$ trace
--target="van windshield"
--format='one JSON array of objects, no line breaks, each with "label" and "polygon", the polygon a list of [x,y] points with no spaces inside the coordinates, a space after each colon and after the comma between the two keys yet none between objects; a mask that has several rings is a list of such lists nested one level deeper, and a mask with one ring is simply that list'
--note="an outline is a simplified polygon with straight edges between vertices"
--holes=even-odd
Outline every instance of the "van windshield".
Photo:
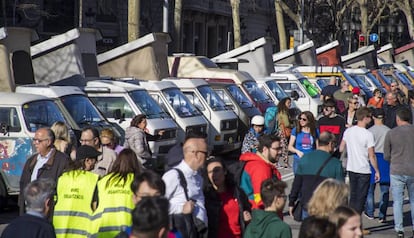
[{"label": "van windshield", "polygon": [[255,102],[262,102],[271,101],[271,99],[265,94],[263,90],[260,89],[255,81],[248,81],[243,83],[243,86],[248,92],[252,97]]},{"label": "van windshield", "polygon": [[206,85],[207,86],[202,86],[198,87],[198,90],[201,94],[205,101],[209,104],[210,108],[214,111],[222,111],[226,110],[226,106],[224,102],[210,86]]},{"label": "van windshield", "polygon": [[49,100],[39,100],[41,101],[36,101],[24,104],[23,107],[23,115],[27,129],[31,132],[35,132],[38,129],[44,127],[51,127],[54,122],[59,121],[66,122],[61,112],[58,107],[53,101]]},{"label": "van windshield", "polygon": [[104,118],[89,98],[83,95],[70,95],[60,98],[63,104],[76,123],[80,128],[83,128],[90,125],[95,125],[110,126],[108,122]]},{"label": "van windshield", "polygon": [[249,98],[245,95],[237,85],[233,84],[226,87],[232,96],[242,108],[249,108],[253,107],[253,105]]},{"label": "van windshield", "polygon": [[171,106],[178,115],[178,116],[183,117],[187,117],[200,116],[201,114],[197,109],[181,91],[176,88],[172,88],[174,89],[169,89],[163,90],[163,94]]},{"label": "van windshield", "polygon": [[282,88],[273,80],[270,80],[266,82],[266,83],[271,91],[276,97],[279,101],[283,99],[288,97],[288,96]]},{"label": "van windshield", "polygon": [[143,90],[135,90],[128,93],[136,105],[149,119],[160,118],[171,118],[159,105],[148,93],[147,91]]}]

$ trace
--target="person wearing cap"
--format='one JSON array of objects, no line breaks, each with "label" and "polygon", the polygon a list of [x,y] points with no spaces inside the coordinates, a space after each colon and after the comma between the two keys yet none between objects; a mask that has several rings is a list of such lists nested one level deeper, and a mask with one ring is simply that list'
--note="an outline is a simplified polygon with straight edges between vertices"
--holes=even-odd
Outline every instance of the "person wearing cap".
[{"label": "person wearing cap", "polygon": [[[384,223],[386,220],[386,213],[388,206],[389,199],[390,179],[390,165],[389,161],[384,160],[384,143],[386,135],[390,128],[383,124],[383,119],[385,114],[382,108],[374,109],[373,114],[374,125],[368,129],[374,136],[375,146],[374,148],[378,166],[381,176],[379,182],[380,190],[381,194],[379,204],[379,211],[378,218],[380,223]],[[371,175],[370,186],[368,190],[367,199],[365,207],[364,215],[369,219],[373,219],[374,217],[375,204],[374,197],[376,185],[374,175],[375,171],[371,164]]]},{"label": "person wearing cap", "polygon": [[[336,102],[332,99],[327,99],[323,104],[323,116],[319,118],[317,123],[318,127],[320,133],[327,131],[328,131],[334,134],[336,138],[337,145],[339,145],[342,139],[343,134],[346,128],[346,122],[343,116],[340,115],[336,113]],[[336,154],[337,157],[339,157],[339,154]]]},{"label": "person wearing cap", "polygon": [[97,158],[101,153],[91,146],[85,145],[81,145],[76,152],[76,158],[69,166],[69,170],[61,175],[58,180],[57,187],[57,201],[53,215],[53,223],[57,237],[61,237],[81,235],[88,237],[90,236],[90,230],[92,226],[92,219],[94,199],[96,192],[96,187],[99,175],[89,172],[94,169]]},{"label": "person wearing cap", "polygon": [[251,152],[255,153],[257,149],[258,142],[257,138],[264,133],[264,117],[260,115],[256,115],[252,118],[251,123],[251,127],[248,132],[245,136],[243,140],[241,151],[242,154],[247,152]]},{"label": "person wearing cap", "polygon": [[364,98],[361,96],[361,92],[359,87],[354,87],[352,90],[353,97],[357,98],[359,103],[360,108],[362,106],[366,106]]}]

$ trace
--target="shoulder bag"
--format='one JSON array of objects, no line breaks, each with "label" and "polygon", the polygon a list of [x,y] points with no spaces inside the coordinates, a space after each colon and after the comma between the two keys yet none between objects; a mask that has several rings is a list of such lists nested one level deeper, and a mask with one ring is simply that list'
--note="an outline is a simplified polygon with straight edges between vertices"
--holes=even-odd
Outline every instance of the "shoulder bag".
[{"label": "shoulder bag", "polygon": [[[187,214],[179,213],[181,214],[171,214],[170,219],[172,228],[180,232],[183,238],[202,238],[207,237],[207,227],[204,222],[194,216],[193,213]],[[187,183],[184,175],[182,171],[176,168],[173,169],[177,171],[179,177],[180,185],[183,187],[186,199],[188,201],[190,200],[188,196]]]},{"label": "shoulder bag", "polygon": [[[302,217],[303,205],[300,200],[299,198],[295,203],[293,209],[293,217],[295,221],[302,221]],[[320,174],[329,161],[333,158],[333,157],[332,153],[324,162],[317,172],[313,185],[313,188],[316,184],[317,186],[320,182],[319,180],[320,178]]]}]

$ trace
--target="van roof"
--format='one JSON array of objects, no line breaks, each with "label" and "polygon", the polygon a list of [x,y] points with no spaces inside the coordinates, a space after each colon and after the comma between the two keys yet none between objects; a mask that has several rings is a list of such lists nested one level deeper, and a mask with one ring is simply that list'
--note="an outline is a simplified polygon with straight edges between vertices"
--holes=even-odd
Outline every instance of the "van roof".
[{"label": "van roof", "polygon": [[171,88],[176,88],[178,89],[177,85],[175,84],[171,81],[141,81],[140,84],[142,87],[150,91],[160,91]]},{"label": "van roof", "polygon": [[208,83],[203,79],[198,79],[180,78],[167,78],[162,80],[163,81],[168,81],[172,82],[178,86],[176,87],[183,88],[193,88],[201,86],[208,85]]},{"label": "van roof", "polygon": [[22,105],[29,102],[41,100],[52,100],[44,96],[26,93],[5,92],[0,92],[0,97],[1,105],[5,105],[9,106],[16,105]]},{"label": "van roof", "polygon": [[140,86],[136,84],[127,82],[112,80],[95,80],[91,81],[88,81],[86,87],[83,89],[88,92],[89,92],[96,90],[100,88],[108,89],[108,92],[126,92],[136,90],[142,90],[144,89]]},{"label": "van roof", "polygon": [[68,95],[74,95],[76,94],[81,95],[85,95],[85,94],[79,87],[73,86],[57,86],[41,85],[37,85],[31,84],[33,85],[23,85],[16,87],[16,92],[24,93],[28,93],[40,95],[43,95],[49,98],[57,98]]}]

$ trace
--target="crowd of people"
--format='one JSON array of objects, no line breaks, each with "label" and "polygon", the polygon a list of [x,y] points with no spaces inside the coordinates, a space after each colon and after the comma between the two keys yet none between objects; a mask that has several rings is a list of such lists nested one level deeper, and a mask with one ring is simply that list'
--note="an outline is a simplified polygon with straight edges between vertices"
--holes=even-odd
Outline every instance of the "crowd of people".
[{"label": "crowd of people", "polygon": [[[269,237],[288,238],[293,237],[291,227],[283,221],[283,210],[287,203],[289,215],[302,222],[299,234],[299,238],[324,237],[360,237],[368,232],[362,228],[361,215],[375,220],[374,191],[378,183],[381,191],[379,205],[378,222],[386,223],[390,189],[393,197],[395,231],[399,237],[404,237],[402,208],[404,197],[404,189],[408,188],[412,216],[414,222],[414,148],[411,144],[414,139],[413,113],[414,93],[410,91],[406,100],[395,90],[387,93],[384,101],[380,92],[363,107],[359,90],[348,91],[349,85],[345,80],[340,87],[330,85],[322,92],[323,106],[322,115],[318,117],[307,111],[301,112],[297,118],[290,118],[289,109],[292,100],[288,98],[280,101],[276,118],[278,129],[272,134],[267,132],[263,116],[254,116],[251,121],[252,127],[244,138],[239,160],[230,162],[224,157],[210,156],[205,134],[189,134],[185,140],[174,147],[174,165],[162,174],[154,171],[152,157],[148,142],[162,136],[163,130],[157,135],[149,135],[146,131],[146,116],[138,115],[132,120],[123,145],[118,145],[111,129],[98,130],[89,126],[82,130],[78,146],[71,140],[68,130],[64,124],[57,122],[50,128],[41,128],[36,131],[33,141],[36,151],[26,162],[20,182],[19,208],[21,216],[11,222],[3,232],[2,237],[123,237],[250,238]],[[290,167],[288,155],[293,155],[294,181],[289,192],[279,170]],[[346,174],[350,182],[345,183]]]}]

